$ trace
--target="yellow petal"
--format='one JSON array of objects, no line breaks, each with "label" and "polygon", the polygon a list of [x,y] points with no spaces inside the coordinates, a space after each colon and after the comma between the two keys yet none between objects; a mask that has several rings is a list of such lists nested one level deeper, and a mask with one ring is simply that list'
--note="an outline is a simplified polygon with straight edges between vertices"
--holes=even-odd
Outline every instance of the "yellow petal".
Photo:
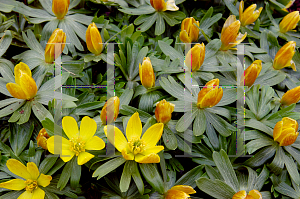
[{"label": "yellow petal", "polygon": [[11,159],[7,160],[6,164],[9,170],[16,175],[21,177],[25,179],[30,179],[31,177],[30,173],[28,171],[26,166],[19,161],[15,159]]},{"label": "yellow petal", "polygon": [[7,82],[6,87],[9,92],[14,98],[21,99],[26,99],[26,95],[22,88],[21,87],[21,86],[15,83],[8,83]]},{"label": "yellow petal", "polygon": [[170,189],[172,190],[176,190],[181,191],[187,194],[193,194],[197,192],[190,186],[186,185],[177,185],[175,186],[174,186]]},{"label": "yellow petal", "polygon": [[[26,191],[22,193],[17,199],[32,199],[33,197],[34,192]],[[44,199],[43,197],[42,199]]]},{"label": "yellow petal", "polygon": [[246,197],[247,195],[245,190],[241,190],[243,191],[240,191],[234,194],[232,198],[233,199],[246,199]]},{"label": "yellow petal", "polygon": [[37,88],[35,80],[30,76],[26,74],[22,74],[20,77],[20,85],[24,92],[26,96],[26,99],[29,100],[33,98],[36,94],[37,92]]},{"label": "yellow petal", "polygon": [[176,5],[174,0],[168,0],[166,3],[166,9],[164,10],[176,11],[180,9],[176,6]]},{"label": "yellow petal", "polygon": [[166,197],[166,199],[188,199],[190,196],[184,192],[183,192],[179,190],[175,190],[172,189],[168,190]]},{"label": "yellow petal", "polygon": [[97,136],[95,136],[93,137],[86,142],[85,149],[88,150],[100,150],[104,148],[105,146],[105,144],[103,140]]},{"label": "yellow petal", "polygon": [[[60,150],[66,150],[70,148],[70,145],[69,140],[66,139],[66,138],[56,135],[55,135],[51,137],[47,140],[47,143],[48,151],[53,154],[61,154],[62,151]],[[61,143],[61,146],[59,146],[59,143]]]},{"label": "yellow petal", "polygon": [[94,157],[95,156],[87,152],[80,152],[78,156],[78,165],[82,165],[84,164]]},{"label": "yellow petal", "polygon": [[126,131],[126,136],[128,140],[130,140],[134,138],[140,138],[142,133],[142,125],[141,121],[139,117],[139,113],[137,112],[130,117],[130,118],[127,124]]},{"label": "yellow petal", "polygon": [[299,130],[298,129],[298,123],[297,121],[293,119],[288,117],[285,117],[282,119],[283,123],[283,130],[289,128],[291,128],[295,131]]},{"label": "yellow petal", "polygon": [[3,188],[13,190],[21,190],[25,188],[26,186],[25,181],[20,179],[14,179],[9,181],[1,183],[0,184],[0,188]]},{"label": "yellow petal", "polygon": [[279,137],[281,133],[283,124],[283,121],[278,121],[280,122],[277,122],[273,130],[273,135],[274,141],[278,141],[277,140]]},{"label": "yellow petal", "polygon": [[71,160],[75,154],[75,152],[68,150],[70,149],[66,150],[63,149],[61,154],[60,157],[64,162],[67,162]]},{"label": "yellow petal", "polygon": [[295,132],[288,134],[280,141],[280,146],[287,146],[293,144],[296,140],[299,134],[299,132],[293,133]]},{"label": "yellow petal", "polygon": [[[113,144],[118,151],[122,152],[123,149],[126,148],[127,144],[127,141],[123,133],[116,127],[111,125],[108,125],[104,127],[104,130],[105,134],[110,142],[111,143]],[[109,130],[112,132],[107,132]]]},{"label": "yellow petal", "polygon": [[148,154],[156,153],[156,154],[163,150],[164,148],[164,146],[153,146],[155,147],[146,148],[141,154],[145,156],[150,155]]},{"label": "yellow petal", "polygon": [[34,190],[33,193],[32,199],[44,199],[45,195],[45,192],[40,188],[38,188]]},{"label": "yellow petal", "polygon": [[96,124],[95,120],[87,116],[84,116],[82,120],[80,126],[80,136],[83,140],[84,141],[86,142],[93,137],[96,132],[97,128],[97,124]]},{"label": "yellow petal", "polygon": [[42,172],[41,174],[37,181],[39,186],[41,186],[45,187],[49,185],[51,180],[52,180],[52,177],[49,175],[44,175]]},{"label": "yellow petal", "polygon": [[31,71],[27,64],[26,64],[22,62],[21,62],[15,66],[14,69],[15,78],[15,82],[20,85],[20,78],[22,74],[26,74],[31,77],[32,75]]},{"label": "yellow petal", "polygon": [[222,88],[216,89],[218,88],[214,89],[210,91],[204,96],[200,102],[200,108],[206,108],[215,106],[220,100],[220,95],[222,98],[223,93],[223,89]]},{"label": "yellow petal", "polygon": [[64,131],[68,137],[70,139],[74,137],[77,137],[78,133],[78,126],[76,121],[73,117],[69,116],[65,116],[64,118],[63,116],[62,122],[62,126]]},{"label": "yellow petal", "polygon": [[145,156],[141,154],[137,154],[135,157],[135,161],[139,163],[158,163],[160,162],[160,158],[157,154],[153,153],[151,154],[150,154],[146,156]]},{"label": "yellow petal", "polygon": [[124,159],[129,160],[134,160],[134,156],[133,153],[127,153],[127,150],[125,149],[122,150],[122,154],[124,158]]},{"label": "yellow petal", "polygon": [[37,180],[39,175],[40,174],[38,169],[35,163],[31,162],[28,162],[27,165],[27,171],[30,173],[31,177],[30,179],[35,180]]},{"label": "yellow petal", "polygon": [[248,195],[252,196],[253,198],[254,199],[263,199],[261,193],[257,190],[251,190]]},{"label": "yellow petal", "polygon": [[191,43],[191,41],[189,37],[187,32],[185,31],[187,30],[182,30],[184,31],[181,31],[179,36],[181,41],[184,43]]},{"label": "yellow petal", "polygon": [[93,54],[98,55],[102,52],[102,45],[103,47],[102,40],[101,36],[97,27],[95,26],[90,29],[91,33],[90,32],[91,36],[91,40],[95,53]]},{"label": "yellow petal", "polygon": [[148,147],[146,148],[155,146],[160,139],[162,135],[163,131],[164,124],[162,123],[157,123],[148,128],[144,134],[143,134],[142,138],[147,145],[145,146]]}]

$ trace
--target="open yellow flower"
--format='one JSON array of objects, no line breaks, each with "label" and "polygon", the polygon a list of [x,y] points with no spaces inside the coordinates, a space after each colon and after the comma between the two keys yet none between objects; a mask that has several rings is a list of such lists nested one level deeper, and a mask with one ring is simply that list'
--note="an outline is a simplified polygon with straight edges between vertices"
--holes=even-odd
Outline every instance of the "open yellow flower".
[{"label": "open yellow flower", "polygon": [[196,23],[199,27],[199,21],[197,21],[192,17],[188,18],[186,18],[182,21],[181,28],[180,36],[180,40],[185,43],[189,43],[196,42],[198,40],[199,34],[199,30],[197,26],[195,25]]},{"label": "open yellow flower", "polygon": [[186,185],[178,185],[174,186],[166,192],[165,199],[187,199],[191,196],[188,194],[193,194],[197,192],[190,186]]},{"label": "open yellow flower", "polygon": [[262,68],[262,61],[260,60],[255,60],[244,72],[244,85],[249,87],[253,85],[256,79],[259,75]]},{"label": "open yellow flower", "polygon": [[282,97],[281,101],[280,101],[283,105],[287,105],[288,106],[294,103],[297,103],[300,99],[300,86],[299,86],[297,87],[296,87],[286,92]]},{"label": "open yellow flower", "polygon": [[234,195],[232,198],[233,199],[263,199],[261,193],[257,190],[253,190],[249,191],[248,195],[245,190],[241,190],[243,191],[240,191],[235,194]]},{"label": "open yellow flower", "polygon": [[97,27],[94,22],[89,25],[87,30],[86,33],[86,41],[87,47],[89,51],[96,55],[100,55],[103,49],[103,47],[101,35]]},{"label": "open yellow flower", "polygon": [[197,107],[201,109],[202,108],[209,108],[214,106],[219,103],[223,95],[223,89],[219,87],[219,79],[214,79],[206,83],[205,87],[198,93]]},{"label": "open yellow flower", "polygon": [[299,11],[296,11],[292,12],[285,16],[282,20],[279,25],[280,31],[280,32],[285,33],[294,29],[295,29],[300,19]]},{"label": "open yellow flower", "polygon": [[38,168],[35,163],[31,162],[28,162],[26,166],[19,161],[15,159],[9,159],[6,163],[7,168],[14,174],[24,179],[16,179],[10,180],[6,182],[0,183],[0,187],[2,188],[19,191],[19,190],[23,190],[25,188],[26,191],[21,194],[18,198],[19,199],[44,199],[45,195],[45,192],[38,186],[47,187],[52,179],[53,178],[49,175],[45,175],[39,172]]},{"label": "open yellow flower", "polygon": [[176,6],[175,1],[176,0],[168,0],[166,3],[165,0],[150,0],[150,3],[153,8],[157,11],[167,11],[165,10],[176,11],[180,9]]},{"label": "open yellow flower", "polygon": [[30,99],[34,98],[37,92],[37,88],[35,80],[32,78],[32,74],[30,68],[25,63],[21,62],[15,66],[14,70],[15,78],[15,82],[17,83],[8,83],[7,82],[6,87],[9,92],[14,98],[30,100]]},{"label": "open yellow flower", "polygon": [[296,67],[294,62],[292,59],[295,53],[296,43],[295,41],[291,41],[287,43],[282,47],[279,50],[276,54],[274,59],[273,66],[274,69],[279,70],[286,67],[291,66],[291,68],[295,71],[296,71]]},{"label": "open yellow flower", "polygon": [[225,22],[222,29],[221,34],[221,40],[222,44],[220,50],[225,51],[226,51],[234,46],[238,45],[239,44],[246,38],[247,34],[248,33],[243,34],[239,33],[240,25],[241,24],[239,20],[236,20],[236,16],[232,15],[230,15]]},{"label": "open yellow flower", "polygon": [[296,140],[299,134],[299,132],[297,132],[298,128],[298,123],[296,120],[286,117],[284,117],[281,121],[277,122],[273,130],[273,135],[274,141],[275,141],[279,142],[280,146],[287,146],[293,144]]},{"label": "open yellow flower", "polygon": [[[85,151],[86,150],[99,150],[104,149],[105,145],[104,141],[100,138],[94,135],[98,126],[94,120],[87,116],[83,117],[80,127],[80,131],[78,133],[78,126],[76,121],[73,117],[65,116],[62,121],[62,125],[63,129],[69,140],[65,138],[58,135],[54,135],[47,140],[47,146],[50,153],[55,154],[59,153],[61,159],[65,162],[69,161],[76,155],[78,158],[78,165],[82,165],[84,164],[95,156]],[[61,146],[59,146],[59,142],[61,142]]]},{"label": "open yellow flower", "polygon": [[123,157],[127,160],[134,160],[139,163],[160,163],[160,157],[156,154],[165,148],[162,146],[155,146],[160,139],[162,135],[164,126],[163,123],[158,123],[153,125],[146,130],[146,131],[141,138],[142,132],[142,124],[137,111],[130,118],[127,124],[126,130],[126,134],[127,140],[124,135],[117,127],[110,125],[104,127],[104,131],[109,141],[114,145],[116,149],[122,153]]},{"label": "open yellow flower", "polygon": [[253,4],[250,6],[244,11],[244,3],[245,2],[241,1],[239,7],[239,19],[240,21],[242,26],[245,26],[251,24],[256,21],[260,14],[263,8],[264,7],[262,7],[257,10],[255,10],[257,6],[256,4]]},{"label": "open yellow flower", "polygon": [[52,3],[52,10],[55,15],[57,18],[58,19],[63,19],[64,17],[67,13],[69,8],[70,0],[53,0]]}]

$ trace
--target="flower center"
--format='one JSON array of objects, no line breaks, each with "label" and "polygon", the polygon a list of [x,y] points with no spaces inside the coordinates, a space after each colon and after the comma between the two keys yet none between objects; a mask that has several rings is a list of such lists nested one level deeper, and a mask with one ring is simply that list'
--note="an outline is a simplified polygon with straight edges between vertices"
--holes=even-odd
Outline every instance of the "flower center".
[{"label": "flower center", "polygon": [[144,150],[144,146],[145,148],[146,144],[142,139],[136,138],[132,138],[132,139],[128,141],[128,146],[131,152],[135,155],[139,153],[142,153]]},{"label": "flower center", "polygon": [[39,188],[38,187],[37,181],[35,180],[33,180],[29,179],[25,181],[25,184],[27,184],[26,188],[25,186],[26,191],[30,191],[31,192],[35,189]]},{"label": "flower center", "polygon": [[70,146],[70,150],[74,152],[75,152],[76,156],[78,156],[80,152],[84,152],[85,150],[85,140],[84,142],[80,136],[77,138],[73,138],[69,140]]}]

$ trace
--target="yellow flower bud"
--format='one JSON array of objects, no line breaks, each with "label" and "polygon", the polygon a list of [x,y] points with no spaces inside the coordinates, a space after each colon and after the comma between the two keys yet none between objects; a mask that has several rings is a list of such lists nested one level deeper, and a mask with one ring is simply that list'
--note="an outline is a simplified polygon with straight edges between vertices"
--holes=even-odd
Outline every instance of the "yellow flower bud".
[{"label": "yellow flower bud", "polygon": [[28,66],[25,63],[21,62],[15,66],[14,70],[15,78],[15,82],[17,83],[8,83],[7,82],[6,87],[9,92],[14,98],[30,100],[31,99],[35,96],[37,92],[37,88],[35,80],[32,77],[31,71]]},{"label": "yellow flower bud", "polygon": [[183,20],[181,25],[180,40],[185,43],[189,43],[196,42],[198,40],[199,34],[199,30],[195,24],[197,24],[199,27],[199,21],[197,21],[192,17],[191,17]]},{"label": "yellow flower bud", "polygon": [[52,3],[52,10],[55,15],[58,19],[63,19],[64,17],[67,13],[69,8],[70,0],[53,0]]},{"label": "yellow flower bud", "polygon": [[292,41],[290,41],[282,47],[280,49],[277,53],[274,59],[273,66],[274,69],[278,70],[286,67],[291,66],[294,71],[296,71],[296,67],[294,61],[293,63],[292,59],[295,53],[296,42]]},{"label": "yellow flower bud", "polygon": [[100,55],[102,51],[103,46],[102,41],[102,39],[99,31],[97,27],[94,22],[89,25],[87,30],[86,33],[86,41],[87,47],[89,51],[96,55]]},{"label": "yellow flower bud", "polygon": [[245,190],[241,190],[243,191],[240,191],[235,194],[234,195],[232,198],[233,199],[263,199],[261,193],[257,190],[252,190],[247,194]]},{"label": "yellow flower bud", "polygon": [[274,141],[275,141],[279,142],[280,146],[287,146],[293,144],[296,140],[299,134],[299,132],[297,132],[298,128],[298,124],[296,120],[286,117],[284,117],[281,121],[277,122],[273,130],[273,135]]},{"label": "yellow flower bud", "polygon": [[287,105],[288,106],[294,103],[297,103],[300,99],[300,86],[299,86],[297,87],[296,87],[286,92],[282,97],[281,101],[280,101],[283,105]]},{"label": "yellow flower bud", "polygon": [[209,108],[214,106],[219,103],[223,95],[223,89],[221,88],[219,88],[219,79],[214,79],[210,81],[205,85],[205,86],[198,94],[197,107],[200,108]]},{"label": "yellow flower bud", "polygon": [[186,66],[193,72],[199,70],[204,61],[205,55],[205,46],[202,42],[202,44],[197,43],[194,47],[189,50],[186,56],[185,61]]},{"label": "yellow flower bud", "polygon": [[[114,97],[112,97],[107,101],[102,109],[100,116],[100,118],[102,122],[103,125],[107,125],[116,120],[118,116],[119,112],[119,108],[120,102],[119,98],[116,96]],[[108,112],[111,114],[107,115],[107,113]]]},{"label": "yellow flower bud", "polygon": [[166,3],[165,0],[150,0],[150,3],[153,8],[157,11],[159,12],[160,11],[167,11],[165,10],[176,11],[180,9],[176,6],[176,5],[174,0],[168,0]]},{"label": "yellow flower bud", "polygon": [[282,20],[279,25],[280,31],[280,32],[285,33],[294,29],[295,29],[300,19],[299,11],[296,11],[292,12],[285,16]]},{"label": "yellow flower bud", "polygon": [[239,33],[240,25],[240,21],[238,20],[236,20],[236,16],[232,15],[230,15],[225,22],[222,29],[221,34],[221,40],[222,44],[220,50],[225,51],[226,51],[234,46],[235,46],[240,43],[246,38],[247,34],[248,33],[243,34]]},{"label": "yellow flower bud", "polygon": [[164,99],[157,103],[155,111],[155,115],[157,122],[166,124],[167,123],[171,120],[172,113],[174,110],[175,105],[166,101],[165,99]]},{"label": "yellow flower bud", "polygon": [[245,70],[244,75],[244,85],[249,87],[253,85],[260,72],[262,68],[262,62],[261,60],[257,60],[255,61]]},{"label": "yellow flower bud", "polygon": [[37,139],[37,146],[41,146],[42,148],[46,150],[48,149],[47,146],[47,141],[50,136],[49,136],[44,128],[42,128],[39,133],[36,139]]},{"label": "yellow flower bud", "polygon": [[155,86],[155,76],[153,68],[149,57],[144,57],[142,64],[142,66],[139,62],[139,74],[142,85],[146,88],[151,88]]},{"label": "yellow flower bud", "polygon": [[[63,31],[63,30],[58,28],[56,29],[55,29],[49,39],[45,49],[45,62],[50,64],[53,63],[54,59],[58,58],[63,50],[65,46],[66,40],[66,35]],[[59,52],[55,52],[55,44],[57,43],[61,43],[61,51]],[[55,54],[55,58],[54,56]]]},{"label": "yellow flower bud", "polygon": [[168,190],[166,194],[165,199],[186,199],[190,197],[189,193],[190,194],[193,194],[197,192],[190,186],[186,185],[177,185],[175,186],[174,186],[170,189]]},{"label": "yellow flower bud", "polygon": [[244,2],[242,1],[240,2],[239,11],[239,19],[241,23],[242,26],[245,26],[251,24],[256,21],[260,14],[263,8],[262,7],[257,10],[255,10],[257,6],[256,4],[253,4],[250,6],[243,12],[244,8]]}]

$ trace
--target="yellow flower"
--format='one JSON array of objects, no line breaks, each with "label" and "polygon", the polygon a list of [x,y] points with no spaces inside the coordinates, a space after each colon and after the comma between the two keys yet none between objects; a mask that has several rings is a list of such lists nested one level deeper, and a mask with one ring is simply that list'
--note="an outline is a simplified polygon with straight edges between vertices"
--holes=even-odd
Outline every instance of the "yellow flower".
[{"label": "yellow flower", "polygon": [[[63,30],[58,28],[56,29],[55,29],[49,39],[45,49],[45,62],[50,64],[53,63],[54,59],[56,59],[60,55],[63,50],[65,46],[66,40],[66,35],[63,31]],[[62,43],[61,48],[61,52],[55,52],[55,43]],[[55,54],[55,58],[54,57]]]},{"label": "yellow flower", "polygon": [[155,86],[155,76],[153,68],[149,57],[144,57],[143,59],[142,66],[139,62],[139,74],[142,85],[146,88],[151,88]]},{"label": "yellow flower", "polygon": [[204,61],[205,55],[205,46],[202,42],[202,44],[197,43],[194,47],[189,50],[186,56],[185,61],[186,66],[193,72],[199,70]]},{"label": "yellow flower", "polygon": [[48,135],[45,129],[46,128],[42,128],[39,133],[36,139],[37,139],[37,146],[41,146],[42,148],[46,150],[48,149],[47,146],[47,141],[50,136]]},{"label": "yellow flower", "polygon": [[176,6],[176,5],[174,0],[168,0],[166,3],[165,0],[150,0],[151,6],[157,11],[167,11],[165,10],[176,11],[180,9]]},{"label": "yellow flower", "polygon": [[245,70],[244,75],[244,85],[249,87],[252,86],[259,74],[262,68],[262,62],[261,60],[257,60],[255,61]]},{"label": "yellow flower", "polygon": [[141,138],[142,132],[142,124],[138,112],[137,112],[132,115],[127,124],[126,130],[126,134],[127,140],[124,135],[117,127],[110,125],[104,127],[104,131],[109,141],[114,145],[116,149],[122,153],[123,157],[127,160],[134,160],[139,163],[160,163],[160,157],[156,154],[165,148],[162,146],[155,146],[160,139],[162,135],[164,126],[163,123],[157,123],[148,128]]},{"label": "yellow flower", "polygon": [[35,163],[31,162],[27,162],[27,167],[24,165],[19,161],[15,159],[9,159],[6,163],[7,168],[14,174],[24,179],[16,179],[10,180],[6,182],[0,183],[0,187],[2,188],[19,191],[19,190],[23,190],[25,188],[26,191],[21,194],[18,198],[19,199],[44,199],[45,195],[45,192],[38,186],[47,187],[52,179],[53,178],[49,175],[45,175],[39,172],[38,168]]},{"label": "yellow flower", "polygon": [[298,124],[296,120],[286,117],[284,117],[281,121],[277,122],[273,130],[273,135],[274,141],[275,141],[279,142],[280,146],[287,146],[293,144],[296,140],[299,134],[299,132],[297,132],[298,128]]},{"label": "yellow flower", "polygon": [[[83,165],[95,156],[85,151],[86,150],[100,150],[104,148],[105,144],[103,140],[96,136],[94,136],[97,128],[97,124],[94,120],[87,116],[83,117],[80,127],[80,131],[78,133],[78,126],[76,121],[73,117],[65,116],[62,121],[62,125],[63,129],[69,140],[65,138],[58,135],[55,135],[49,138],[47,142],[48,149],[50,153],[55,154],[59,153],[61,158],[64,162],[68,162],[72,159],[74,155],[78,156],[78,165]],[[59,142],[61,144],[59,147]]]},{"label": "yellow flower", "polygon": [[299,86],[297,87],[296,87],[286,92],[282,97],[281,101],[280,101],[283,105],[287,105],[288,106],[294,103],[297,103],[300,99],[300,86]]},{"label": "yellow flower", "polygon": [[64,17],[67,13],[69,8],[70,0],[53,0],[52,3],[52,10],[55,15],[58,19],[63,19]]},{"label": "yellow flower", "polygon": [[195,24],[197,24],[199,27],[199,21],[197,21],[192,17],[188,18],[186,18],[182,21],[181,28],[180,36],[180,40],[185,43],[189,43],[196,42],[198,40],[199,34],[199,30]]},{"label": "yellow flower", "polygon": [[[116,96],[114,97],[112,97],[107,101],[102,109],[100,116],[101,122],[102,120],[103,125],[109,124],[117,119],[119,113],[119,109],[120,101],[118,97]],[[112,113],[109,116],[109,118],[107,118],[107,104],[109,104],[109,113]]]},{"label": "yellow flower", "polygon": [[31,71],[29,67],[25,63],[21,62],[15,66],[14,70],[15,78],[15,82],[17,83],[8,83],[7,82],[6,87],[9,92],[14,98],[30,100],[30,99],[34,98],[37,92],[37,88],[35,80],[32,77]]},{"label": "yellow flower", "polygon": [[102,39],[99,31],[97,27],[94,22],[89,25],[87,30],[86,33],[86,41],[87,47],[89,51],[96,55],[100,55],[103,49]]},{"label": "yellow flower", "polygon": [[280,32],[285,33],[294,29],[295,29],[300,19],[299,11],[296,11],[292,12],[285,16],[282,20],[279,25],[280,31]]},{"label": "yellow flower", "polygon": [[166,101],[165,99],[164,99],[157,103],[155,111],[155,115],[157,122],[164,123],[164,124],[168,123],[171,119],[172,113],[174,110],[175,105]]},{"label": "yellow flower", "polygon": [[174,186],[170,189],[168,190],[166,194],[165,199],[187,199],[191,196],[188,194],[193,194],[197,192],[190,186],[184,185],[177,185],[175,186]]},{"label": "yellow flower", "polygon": [[238,20],[236,20],[236,16],[232,15],[230,15],[225,22],[222,29],[221,34],[221,40],[222,44],[220,50],[225,51],[226,51],[234,46],[238,45],[240,43],[246,38],[247,34],[248,33],[243,34],[239,33],[240,25],[240,21]]},{"label": "yellow flower", "polygon": [[263,199],[261,193],[257,190],[252,190],[247,194],[245,190],[241,190],[243,191],[240,191],[235,194],[234,195],[232,198],[233,199]]},{"label": "yellow flower", "polygon": [[243,12],[244,8],[244,3],[245,2],[241,1],[239,7],[239,19],[241,23],[242,26],[245,26],[251,24],[255,21],[256,21],[260,14],[263,8],[261,7],[257,10],[255,10],[257,6],[256,4],[253,4],[250,6]]},{"label": "yellow flower", "polygon": [[219,103],[223,95],[223,89],[221,88],[219,88],[219,79],[214,79],[210,81],[205,85],[205,86],[198,94],[197,108],[209,108],[214,106]]},{"label": "yellow flower", "polygon": [[277,53],[274,59],[273,66],[274,69],[278,70],[286,67],[291,66],[294,71],[296,71],[296,67],[295,64],[292,59],[295,53],[296,42],[292,41],[290,41],[282,47],[280,49]]}]

